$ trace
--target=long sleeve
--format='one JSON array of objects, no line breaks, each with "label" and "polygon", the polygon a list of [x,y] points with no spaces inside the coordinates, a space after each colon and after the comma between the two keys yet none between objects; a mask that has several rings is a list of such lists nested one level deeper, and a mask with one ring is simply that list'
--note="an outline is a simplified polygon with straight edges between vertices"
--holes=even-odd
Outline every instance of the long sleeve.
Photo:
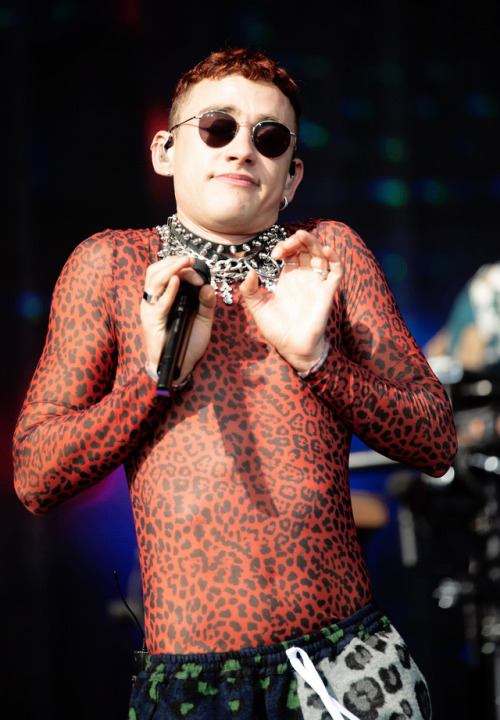
[{"label": "long sleeve", "polygon": [[[16,491],[26,507],[36,514],[41,514],[68,498],[101,480],[122,463],[126,457],[145,441],[161,400],[156,397],[154,384],[137,361],[126,376],[117,381],[116,375],[120,352],[116,339],[114,282],[116,273],[113,234],[103,233],[84,242],[73,252],[60,275],[54,291],[46,343],[21,412],[14,435],[14,480]],[[131,324],[135,322],[134,312],[128,312]]]},{"label": "long sleeve", "polygon": [[308,376],[306,383],[333,411],[351,431],[370,447],[383,455],[412,466],[433,476],[440,476],[448,470],[456,455],[456,436],[451,406],[443,386],[434,375],[420,349],[405,324],[379,264],[358,236],[342,224],[324,224],[317,229],[325,242],[333,243],[342,256],[346,273],[338,296],[339,328],[333,322],[329,329],[331,350],[325,362],[318,371]]}]

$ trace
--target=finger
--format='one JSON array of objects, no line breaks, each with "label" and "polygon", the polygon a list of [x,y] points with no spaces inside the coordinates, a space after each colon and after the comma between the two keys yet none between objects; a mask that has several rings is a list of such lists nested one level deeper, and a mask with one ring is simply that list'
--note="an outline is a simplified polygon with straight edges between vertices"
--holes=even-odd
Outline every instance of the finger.
[{"label": "finger", "polygon": [[267,293],[265,293],[259,285],[259,279],[256,271],[252,269],[248,273],[245,279],[240,285],[240,292],[247,308],[251,315],[255,318],[258,313],[264,309],[268,301]]},{"label": "finger", "polygon": [[250,269],[245,279],[240,285],[240,292],[244,298],[249,298],[259,292],[259,279],[257,273],[254,269]]},{"label": "finger", "polygon": [[[150,306],[158,306],[158,309],[164,311],[165,307],[169,308],[173,303],[179,289],[180,283],[180,277],[174,274],[168,281],[156,282],[146,286],[143,291],[142,302]],[[146,287],[153,289],[153,292],[147,292]]]},{"label": "finger", "polygon": [[288,254],[283,258],[283,262],[282,271],[287,272],[294,270],[292,269],[300,268],[301,264],[301,257],[299,253],[292,254]]},{"label": "finger", "polygon": [[272,252],[273,259],[287,259],[298,253],[305,253],[322,256],[324,247],[314,235],[303,230],[299,230],[293,235],[276,245]]},{"label": "finger", "polygon": [[211,317],[212,311],[216,304],[216,294],[214,289],[210,284],[206,284],[201,287],[199,294],[199,314],[204,317]]},{"label": "finger", "polygon": [[[162,301],[165,305],[165,301],[178,291],[180,279],[188,281],[195,285],[201,285],[203,281],[198,273],[190,267],[193,263],[194,259],[188,256],[172,256],[149,266],[147,270],[144,283],[143,300],[147,303],[152,305]],[[170,290],[166,293],[167,288]]]},{"label": "finger", "polygon": [[328,274],[329,274],[329,270],[328,268],[316,267],[312,266],[311,268],[314,274],[315,273],[320,279],[321,280],[325,280]]},{"label": "finger", "polygon": [[335,251],[331,250],[332,257],[329,261],[329,271],[326,279],[336,290],[339,286],[341,281],[344,275],[344,266],[340,258]]},{"label": "finger", "polygon": [[300,262],[284,262],[283,264],[281,273],[286,275],[287,274],[292,272],[295,270],[300,270],[301,266]]},{"label": "finger", "polygon": [[320,281],[329,280],[331,284],[338,285],[344,274],[344,267],[340,258],[334,250],[330,247],[325,247],[325,257],[320,258],[316,256],[310,257],[307,263],[307,269],[311,271]]},{"label": "finger", "polygon": [[283,272],[286,273],[298,268],[302,270],[312,270],[321,277],[326,275],[340,259],[334,249],[328,245],[323,245],[315,238],[311,236],[301,238],[293,238],[293,243],[288,247],[283,247],[281,250],[283,267]]}]

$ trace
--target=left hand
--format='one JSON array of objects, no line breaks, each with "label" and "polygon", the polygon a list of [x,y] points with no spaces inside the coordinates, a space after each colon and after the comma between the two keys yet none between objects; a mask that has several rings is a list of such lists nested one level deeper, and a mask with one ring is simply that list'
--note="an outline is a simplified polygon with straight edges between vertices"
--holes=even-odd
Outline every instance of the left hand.
[{"label": "left hand", "polygon": [[343,265],[338,255],[330,246],[321,244],[316,237],[304,230],[300,230],[292,236],[277,244],[272,253],[274,260],[284,260],[283,269],[273,292],[268,292],[259,286],[258,274],[252,269],[240,286],[242,296],[262,335],[290,364],[297,371],[308,371],[320,357],[324,346],[325,332],[333,301],[343,275]]}]

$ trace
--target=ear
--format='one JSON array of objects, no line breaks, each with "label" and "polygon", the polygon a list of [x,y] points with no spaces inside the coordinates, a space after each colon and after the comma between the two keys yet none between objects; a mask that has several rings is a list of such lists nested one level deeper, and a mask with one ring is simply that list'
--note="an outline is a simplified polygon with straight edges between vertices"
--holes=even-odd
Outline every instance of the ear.
[{"label": "ear", "polygon": [[172,134],[168,131],[162,130],[157,132],[151,145],[152,162],[155,172],[164,176],[171,176],[173,173],[173,148],[172,150],[173,139]]},{"label": "ear", "polygon": [[285,186],[285,193],[290,203],[293,198],[296,191],[299,185],[302,180],[304,172],[304,168],[303,161],[298,158],[294,158],[295,170],[294,175],[288,174],[287,180]]}]

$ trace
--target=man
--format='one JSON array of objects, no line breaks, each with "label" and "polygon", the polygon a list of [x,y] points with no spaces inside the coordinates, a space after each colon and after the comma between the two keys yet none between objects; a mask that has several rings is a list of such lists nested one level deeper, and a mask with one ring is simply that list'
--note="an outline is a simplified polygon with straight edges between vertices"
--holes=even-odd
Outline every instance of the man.
[{"label": "man", "polygon": [[[293,199],[304,170],[296,155],[299,109],[297,87],[285,72],[262,54],[244,50],[229,50],[211,55],[182,78],[174,95],[169,131],[159,131],[151,144],[155,171],[174,178],[177,214],[156,230],[106,232],[93,236],[76,249],[63,270],[55,291],[47,343],[22,411],[15,437],[16,490],[28,508],[39,514],[97,482],[121,463],[126,467],[138,540],[143,581],[148,663],[134,685],[129,718],[321,718],[324,702],[335,718],[341,710],[350,718],[431,717],[427,688],[400,637],[373,603],[370,582],[353,523],[348,481],[348,455],[353,431],[376,450],[433,475],[445,474],[455,455],[455,433],[448,399],[402,320],[377,262],[357,235],[341,223],[312,220],[300,227],[277,227],[278,210]],[[158,372],[166,339],[166,321],[182,280],[199,288],[199,305],[184,358],[167,395],[157,394]],[[197,257],[210,267],[211,285],[205,284],[192,265]]]},{"label": "man", "polygon": [[500,262],[482,265],[466,283],[454,300],[445,324],[434,337],[429,340],[424,350],[429,358],[439,360],[443,358],[458,361],[464,370],[474,372],[484,372],[497,374],[500,368]]},{"label": "man", "polygon": [[[460,471],[457,475],[457,481],[464,480],[467,488],[474,485],[474,472],[481,470],[488,472],[487,465],[491,456],[497,456],[500,450],[500,262],[481,265],[456,295],[444,326],[425,344],[424,351],[432,367],[442,381],[450,384],[449,392],[453,401],[459,451],[456,466]],[[489,503],[489,499],[481,494],[483,501]],[[469,510],[475,506],[469,503]]]}]

